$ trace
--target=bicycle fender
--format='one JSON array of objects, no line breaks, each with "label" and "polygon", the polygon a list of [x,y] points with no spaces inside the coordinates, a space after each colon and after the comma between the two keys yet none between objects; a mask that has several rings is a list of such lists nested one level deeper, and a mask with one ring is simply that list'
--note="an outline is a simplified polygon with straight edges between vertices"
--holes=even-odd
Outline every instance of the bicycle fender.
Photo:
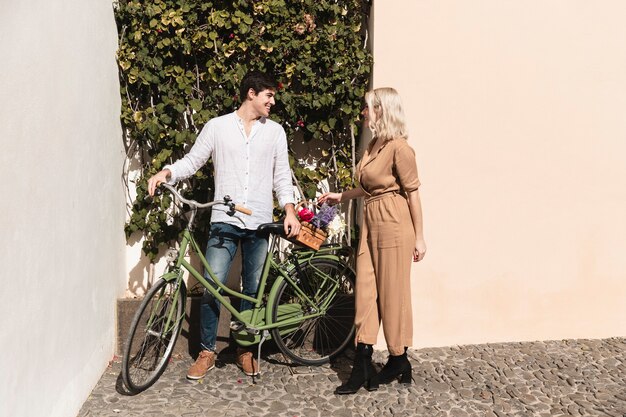
[{"label": "bicycle fender", "polygon": [[273,323],[272,317],[272,313],[273,307],[276,301],[277,293],[281,283],[285,280],[281,275],[273,284],[268,295],[268,299],[265,314],[266,312],[265,324],[269,324]]},{"label": "bicycle fender", "polygon": [[[314,254],[308,257],[303,257],[299,259],[300,263],[304,265],[308,262],[321,259],[328,260],[337,261],[342,263],[346,263],[342,257],[332,254]],[[285,270],[290,273],[295,269],[295,265],[291,262]]]},{"label": "bicycle fender", "polygon": [[322,259],[338,261],[342,263],[345,263],[345,261],[340,257],[336,255],[330,254],[325,254],[323,255],[315,256],[307,260],[315,260]]},{"label": "bicycle fender", "polygon": [[182,271],[169,271],[171,272],[164,273],[160,278],[167,282],[175,280],[178,278],[181,272]]}]

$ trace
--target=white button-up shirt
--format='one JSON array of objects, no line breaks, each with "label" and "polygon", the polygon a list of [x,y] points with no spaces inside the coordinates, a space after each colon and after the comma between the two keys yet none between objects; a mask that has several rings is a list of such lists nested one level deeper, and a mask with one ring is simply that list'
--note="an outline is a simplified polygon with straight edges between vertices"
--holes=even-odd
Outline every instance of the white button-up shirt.
[{"label": "white button-up shirt", "polygon": [[170,185],[189,177],[197,171],[212,157],[214,168],[214,179],[215,187],[214,200],[219,201],[227,194],[237,203],[252,210],[251,216],[237,212],[233,217],[226,214],[227,207],[218,205],[212,208],[211,221],[228,223],[242,228],[254,230],[261,224],[272,221],[273,203],[273,191],[275,192],[281,207],[294,202],[294,191],[288,157],[288,151],[285,131],[278,123],[263,117],[254,122],[249,136],[246,136],[244,125],[237,113],[235,112],[212,119],[206,123],[189,153],[173,164],[164,167],[171,171]]}]

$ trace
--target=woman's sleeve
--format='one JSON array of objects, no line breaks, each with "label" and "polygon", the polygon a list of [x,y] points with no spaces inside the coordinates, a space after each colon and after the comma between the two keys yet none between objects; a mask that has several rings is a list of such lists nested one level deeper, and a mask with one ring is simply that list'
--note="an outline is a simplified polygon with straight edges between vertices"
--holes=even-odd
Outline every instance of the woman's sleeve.
[{"label": "woman's sleeve", "polygon": [[396,139],[399,144],[395,149],[394,158],[394,164],[395,172],[404,191],[409,193],[418,189],[421,184],[419,180],[418,175],[414,150],[411,147],[404,139]]}]

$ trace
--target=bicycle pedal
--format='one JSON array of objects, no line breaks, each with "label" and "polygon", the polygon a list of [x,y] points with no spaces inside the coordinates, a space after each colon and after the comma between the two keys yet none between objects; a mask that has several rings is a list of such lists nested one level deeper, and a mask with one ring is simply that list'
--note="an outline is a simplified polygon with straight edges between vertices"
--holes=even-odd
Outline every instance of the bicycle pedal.
[{"label": "bicycle pedal", "polygon": [[231,321],[230,326],[230,330],[234,332],[238,332],[244,329],[245,327],[245,326],[242,322],[236,321]]}]

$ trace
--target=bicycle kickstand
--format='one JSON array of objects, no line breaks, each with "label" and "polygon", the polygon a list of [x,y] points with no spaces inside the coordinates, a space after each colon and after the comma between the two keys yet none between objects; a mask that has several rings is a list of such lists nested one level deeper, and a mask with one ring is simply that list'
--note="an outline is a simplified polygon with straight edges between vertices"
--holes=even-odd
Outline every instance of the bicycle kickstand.
[{"label": "bicycle kickstand", "polygon": [[[270,336],[269,331],[267,330],[263,330],[261,339],[258,346],[257,359],[258,369],[258,373],[260,376],[261,370],[261,351],[262,345]],[[253,374],[253,384],[256,384],[255,377]]]}]

